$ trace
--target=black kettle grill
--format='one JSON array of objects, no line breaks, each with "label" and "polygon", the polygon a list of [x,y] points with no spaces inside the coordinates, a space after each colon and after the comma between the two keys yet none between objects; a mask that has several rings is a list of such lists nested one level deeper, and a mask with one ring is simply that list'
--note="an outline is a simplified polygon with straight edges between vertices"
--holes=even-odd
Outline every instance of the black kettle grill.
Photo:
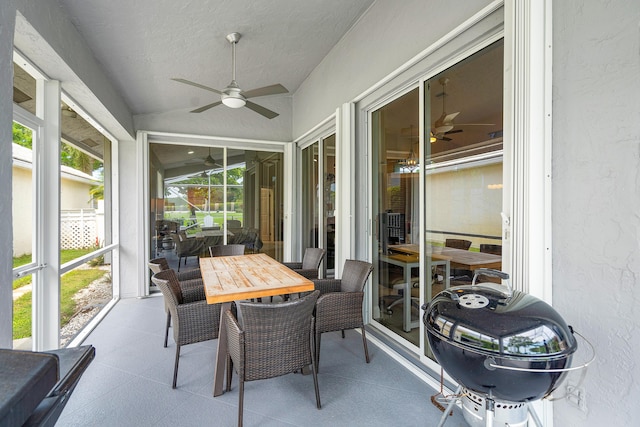
[{"label": "black kettle grill", "polygon": [[[526,403],[546,397],[558,387],[565,375],[577,346],[573,331],[553,308],[543,301],[526,293],[512,289],[508,282],[509,276],[497,270],[478,269],[471,285],[452,287],[441,292],[426,306],[423,320],[431,348],[436,359],[443,369],[465,389],[476,394],[476,404],[478,399],[523,404],[511,406],[525,407],[524,414],[526,418]],[[508,285],[493,283],[474,284],[479,275],[499,277]]]}]

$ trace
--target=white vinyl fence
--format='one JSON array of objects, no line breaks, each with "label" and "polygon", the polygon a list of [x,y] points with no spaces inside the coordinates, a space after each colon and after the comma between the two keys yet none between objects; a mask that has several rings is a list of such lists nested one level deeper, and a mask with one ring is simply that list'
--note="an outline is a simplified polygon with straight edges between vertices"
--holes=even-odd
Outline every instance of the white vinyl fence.
[{"label": "white vinyl fence", "polygon": [[102,246],[104,242],[104,216],[103,211],[98,211],[95,209],[82,209],[78,210],[61,211],[61,249],[77,249],[98,246]]}]

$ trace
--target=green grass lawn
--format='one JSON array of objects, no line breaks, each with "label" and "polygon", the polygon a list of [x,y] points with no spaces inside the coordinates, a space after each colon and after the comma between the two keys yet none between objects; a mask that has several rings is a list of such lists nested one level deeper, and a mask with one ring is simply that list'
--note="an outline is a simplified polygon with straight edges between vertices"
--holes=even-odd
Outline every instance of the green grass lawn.
[{"label": "green grass lawn", "polygon": [[[191,220],[189,212],[183,211],[165,211],[164,215],[164,219],[171,220],[175,220],[179,221],[183,225],[187,224],[185,221]],[[222,227],[224,216],[223,212],[219,212],[213,211],[209,213],[202,211],[197,211],[196,214],[196,219],[200,224],[204,223],[204,218],[208,213],[212,216],[214,222]],[[243,212],[227,212],[227,220],[238,220],[243,222]]]},{"label": "green grass lawn", "polygon": [[[84,288],[94,281],[104,276],[107,272],[103,270],[95,269],[82,269],[71,271],[61,277],[61,327],[65,326],[78,308],[72,296],[80,290]],[[13,339],[25,338],[31,336],[32,328],[32,293],[29,292],[14,301],[13,326]]]}]

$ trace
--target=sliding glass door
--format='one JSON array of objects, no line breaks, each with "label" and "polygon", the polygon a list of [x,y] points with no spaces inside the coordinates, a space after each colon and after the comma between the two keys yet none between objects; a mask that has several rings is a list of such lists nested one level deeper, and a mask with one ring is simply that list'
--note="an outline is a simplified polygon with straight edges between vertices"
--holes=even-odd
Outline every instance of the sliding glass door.
[{"label": "sliding glass door", "polygon": [[198,257],[207,255],[209,246],[227,244],[243,244],[247,253],[265,253],[278,260],[282,260],[283,246],[283,153],[240,148],[235,146],[203,146],[162,143],[149,143],[150,242],[150,256],[167,258],[171,267],[178,269],[198,267]]},{"label": "sliding glass door", "polygon": [[376,267],[372,287],[372,319],[391,336],[411,348],[429,356],[421,322],[421,307],[442,290],[457,285],[470,284],[477,269],[481,267],[502,269],[501,221],[503,178],[502,146],[503,44],[501,39],[452,66],[422,81],[370,111],[370,126],[372,161],[373,238],[372,257]]},{"label": "sliding glass door", "polygon": [[300,239],[300,248],[303,255],[305,248],[325,248],[325,258],[320,267],[322,277],[333,277],[335,265],[335,229],[336,225],[335,204],[335,194],[336,186],[335,165],[336,161],[335,150],[335,134],[331,134],[314,139],[312,143],[302,149],[300,155],[300,173],[301,179],[299,188],[301,216],[300,225],[302,231]]}]

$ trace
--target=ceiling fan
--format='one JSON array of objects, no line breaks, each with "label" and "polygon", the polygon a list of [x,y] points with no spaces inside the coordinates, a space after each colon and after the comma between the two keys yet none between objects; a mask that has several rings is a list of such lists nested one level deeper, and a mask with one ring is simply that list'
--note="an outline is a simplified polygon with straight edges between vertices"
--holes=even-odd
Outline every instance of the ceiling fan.
[{"label": "ceiling fan", "polygon": [[215,160],[211,155],[211,149],[209,148],[208,155],[207,157],[204,161],[204,165],[208,167],[223,167],[222,165],[218,164]]},{"label": "ceiling fan", "polygon": [[218,105],[223,104],[231,108],[240,108],[244,106],[261,115],[269,119],[276,118],[279,114],[248,100],[250,98],[280,94],[289,92],[286,88],[280,84],[276,84],[246,91],[243,91],[236,82],[236,45],[241,37],[240,33],[235,32],[225,36],[232,46],[232,80],[226,88],[221,91],[181,78],[172,78],[172,80],[216,93],[221,95],[221,100],[198,108],[191,111],[193,113],[200,113]]},{"label": "ceiling fan", "polygon": [[442,109],[442,113],[438,119],[433,123],[430,139],[432,143],[438,140],[451,141],[451,138],[446,137],[445,135],[462,132],[462,129],[452,130],[456,126],[494,126],[494,124],[484,123],[454,123],[453,121],[461,112],[447,113],[445,103],[446,95],[446,86],[450,80],[446,77],[442,77],[438,80],[444,90],[437,96],[441,96],[443,105]]},{"label": "ceiling fan", "polygon": [[211,154],[211,148],[208,148],[208,156],[205,158],[202,157],[190,159],[185,161],[185,165],[202,165],[205,167],[205,171],[212,168],[223,168],[223,166],[214,159]]}]

